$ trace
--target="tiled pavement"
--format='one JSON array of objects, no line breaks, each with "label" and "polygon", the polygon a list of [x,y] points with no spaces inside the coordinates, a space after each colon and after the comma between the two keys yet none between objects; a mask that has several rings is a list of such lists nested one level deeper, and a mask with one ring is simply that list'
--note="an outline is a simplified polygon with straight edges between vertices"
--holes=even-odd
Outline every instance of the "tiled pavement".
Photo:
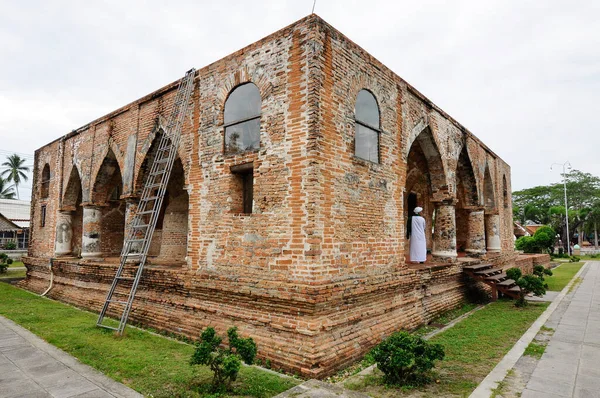
[{"label": "tiled pavement", "polygon": [[142,397],[137,392],[107,377],[39,338],[6,318],[0,317],[0,397],[4,398],[23,397],[31,398],[44,397],[85,397],[94,398],[117,397]]},{"label": "tiled pavement", "polygon": [[600,262],[589,262],[587,271],[582,276],[583,280],[574,294],[565,313],[560,320],[542,358],[538,363],[521,397],[526,398],[581,397],[589,398],[600,397]]}]

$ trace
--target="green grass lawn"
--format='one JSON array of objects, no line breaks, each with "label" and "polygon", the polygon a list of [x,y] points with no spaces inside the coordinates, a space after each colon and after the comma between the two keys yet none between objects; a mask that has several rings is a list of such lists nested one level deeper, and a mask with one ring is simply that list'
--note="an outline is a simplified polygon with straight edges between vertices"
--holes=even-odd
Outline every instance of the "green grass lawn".
[{"label": "green grass lawn", "polygon": [[14,261],[10,266],[9,264],[9,268],[25,267],[23,263],[24,262],[18,261]]},{"label": "green grass lawn", "polygon": [[[212,378],[212,374],[207,367],[197,366],[193,367],[188,364],[195,347],[180,342],[152,334],[146,331],[127,327],[125,337],[116,337],[112,331],[95,327],[97,315],[77,309],[59,302],[47,299],[9,285],[0,283],[0,315],[12,320],[59,348],[78,358],[82,362],[95,368],[112,378],[127,385],[145,395],[157,397],[195,397],[202,396]],[[300,383],[300,381],[289,378],[283,378],[254,367],[242,367],[231,396],[271,397]]]},{"label": "green grass lawn", "polygon": [[379,371],[355,384],[351,380],[346,383],[346,387],[379,397],[411,396],[468,396],[512,347],[515,343],[546,308],[549,303],[531,303],[523,309],[516,308],[513,301],[502,300],[490,304],[483,309],[474,313],[453,327],[429,340],[444,345],[446,358],[436,364],[436,381],[424,387],[410,390],[385,386]]},{"label": "green grass lawn", "polygon": [[575,263],[564,263],[556,268],[552,269],[553,275],[545,278],[546,283],[548,284],[548,291],[561,291],[569,282],[584,264],[583,262],[577,262]]},{"label": "green grass lawn", "polygon": [[15,269],[8,268],[5,273],[0,273],[0,279],[22,278],[26,277],[26,271],[25,269],[19,270],[20,269],[15,270]]}]

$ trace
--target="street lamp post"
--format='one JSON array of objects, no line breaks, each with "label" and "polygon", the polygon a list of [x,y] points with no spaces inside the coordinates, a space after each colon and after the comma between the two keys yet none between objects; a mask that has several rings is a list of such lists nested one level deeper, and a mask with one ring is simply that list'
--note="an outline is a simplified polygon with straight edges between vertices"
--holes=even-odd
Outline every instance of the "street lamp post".
[{"label": "street lamp post", "polygon": [[571,255],[569,233],[568,210],[567,199],[566,176],[566,169],[567,167],[570,171],[572,167],[568,159],[564,164],[557,163],[553,163],[550,168],[551,172],[553,170],[553,166],[557,165],[562,166],[563,172],[564,195],[565,209],[566,231],[566,238],[567,248],[569,255]]}]

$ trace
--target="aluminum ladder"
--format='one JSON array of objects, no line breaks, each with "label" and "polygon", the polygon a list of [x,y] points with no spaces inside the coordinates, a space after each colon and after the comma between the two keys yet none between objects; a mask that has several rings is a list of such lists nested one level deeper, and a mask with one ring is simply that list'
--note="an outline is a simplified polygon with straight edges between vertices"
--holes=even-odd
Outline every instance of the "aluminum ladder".
[{"label": "aluminum ladder", "polygon": [[[97,322],[97,326],[114,330],[121,336],[126,325],[139,282],[142,274],[169,180],[176,156],[180,140],[182,126],[188,110],[190,100],[194,85],[194,79],[196,70],[192,67],[179,82],[177,92],[164,134],[161,135],[157,150],[144,185],[137,210],[132,219],[120,256],[120,264],[105,301]],[[103,323],[110,305],[121,308],[121,315],[118,327],[114,327]],[[116,292],[118,296],[127,296],[126,299],[114,297]]]}]

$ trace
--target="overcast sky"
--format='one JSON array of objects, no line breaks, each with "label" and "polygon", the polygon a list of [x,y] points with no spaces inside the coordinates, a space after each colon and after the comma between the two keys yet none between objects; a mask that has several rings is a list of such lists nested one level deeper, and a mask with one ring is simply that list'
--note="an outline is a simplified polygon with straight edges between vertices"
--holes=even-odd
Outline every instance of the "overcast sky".
[{"label": "overcast sky", "polygon": [[[560,181],[560,174],[549,170],[551,163],[569,160],[574,168],[600,176],[600,127],[600,0],[493,1],[481,0],[457,1],[352,1],[317,0],[315,12],[406,80],[469,129],[512,166],[513,190]],[[313,0],[274,1],[56,1],[0,0],[0,163],[6,154],[16,152],[28,157],[28,164],[32,164],[34,150],[80,126],[179,78],[191,67],[205,66],[309,14]],[[30,196],[30,183],[20,191],[22,199]]]}]

